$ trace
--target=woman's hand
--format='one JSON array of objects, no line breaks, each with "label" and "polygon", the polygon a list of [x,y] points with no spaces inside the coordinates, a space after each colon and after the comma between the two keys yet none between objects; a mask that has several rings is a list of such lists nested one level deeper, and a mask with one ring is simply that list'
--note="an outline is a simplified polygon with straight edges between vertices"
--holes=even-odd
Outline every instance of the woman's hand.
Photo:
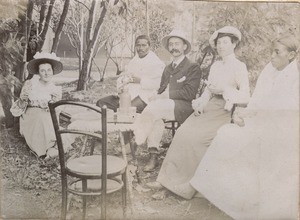
[{"label": "woman's hand", "polygon": [[196,99],[192,101],[192,106],[194,110],[194,115],[197,116],[198,116],[203,113],[204,107],[204,105],[202,104],[200,99]]},{"label": "woman's hand", "polygon": [[20,94],[20,98],[21,100],[26,101],[28,100],[28,93],[24,93],[26,92]]},{"label": "woman's hand", "polygon": [[51,96],[51,100],[55,102],[59,101],[61,98],[61,94],[60,94],[56,92],[54,92]]},{"label": "woman's hand", "polygon": [[196,116],[200,116],[203,112],[203,108],[202,107],[198,107],[200,108],[194,109],[194,115]]},{"label": "woman's hand", "polygon": [[253,110],[250,110],[246,108],[236,108],[233,115],[233,122],[238,125],[242,127],[243,126],[245,125],[244,120],[244,118],[248,118],[256,115],[257,112]]},{"label": "woman's hand", "polygon": [[132,79],[132,83],[140,83],[141,82],[141,78],[140,77],[132,76],[131,79]]},{"label": "woman's hand", "polygon": [[239,114],[235,113],[234,113],[232,117],[233,121],[233,123],[239,125],[237,126],[243,127],[245,125],[243,117],[242,118]]},{"label": "woman's hand", "polygon": [[230,111],[232,110],[234,104],[229,100],[226,100],[226,102],[224,108],[225,110]]},{"label": "woman's hand", "polygon": [[29,95],[31,87],[32,86],[28,83],[25,83],[23,87],[20,95],[20,99],[24,101],[27,101],[29,99]]}]

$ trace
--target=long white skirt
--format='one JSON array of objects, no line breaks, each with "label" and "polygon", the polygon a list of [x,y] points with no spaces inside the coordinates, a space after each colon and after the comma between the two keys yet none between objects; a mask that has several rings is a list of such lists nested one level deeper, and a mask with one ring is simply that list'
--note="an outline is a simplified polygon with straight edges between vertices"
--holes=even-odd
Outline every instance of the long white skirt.
[{"label": "long white skirt", "polygon": [[235,219],[297,219],[298,215],[299,191],[299,111],[289,112],[265,112],[257,115],[246,121],[246,126],[241,128],[235,125],[227,125],[221,128],[198,167],[190,183],[197,190],[204,195],[207,199],[226,213]]},{"label": "long white skirt", "polygon": [[26,111],[20,118],[20,134],[23,135],[29,148],[39,156],[45,155],[47,150],[55,145],[56,141],[55,133],[50,114],[49,112],[43,109],[39,108],[33,108],[29,107]]}]

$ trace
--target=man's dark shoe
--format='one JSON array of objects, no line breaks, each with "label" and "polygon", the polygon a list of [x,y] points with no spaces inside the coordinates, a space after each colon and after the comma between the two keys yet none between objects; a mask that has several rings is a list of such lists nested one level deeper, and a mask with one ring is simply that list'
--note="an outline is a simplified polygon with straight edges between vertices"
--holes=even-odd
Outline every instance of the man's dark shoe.
[{"label": "man's dark shoe", "polygon": [[158,150],[155,148],[149,148],[150,156],[148,163],[146,165],[143,170],[145,172],[151,172],[155,170],[155,169],[158,165]]}]

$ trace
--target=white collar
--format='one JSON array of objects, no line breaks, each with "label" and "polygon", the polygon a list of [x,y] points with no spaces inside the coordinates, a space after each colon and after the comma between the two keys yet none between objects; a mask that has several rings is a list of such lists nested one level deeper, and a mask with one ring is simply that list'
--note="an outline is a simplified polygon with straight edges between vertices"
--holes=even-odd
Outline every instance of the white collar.
[{"label": "white collar", "polygon": [[150,57],[151,57],[153,52],[150,50],[149,50],[148,54],[145,56],[141,58],[138,56],[138,54],[135,55],[136,59],[140,60],[144,60]]},{"label": "white collar", "polygon": [[183,55],[181,56],[175,61],[174,62],[174,58],[172,62],[172,63],[176,64],[177,67],[184,59],[185,57],[185,55]]},{"label": "white collar", "polygon": [[235,54],[236,53],[231,53],[233,54],[230,54],[224,57],[224,59],[223,57],[221,61],[224,63],[226,63],[230,61],[231,60],[236,59]]}]

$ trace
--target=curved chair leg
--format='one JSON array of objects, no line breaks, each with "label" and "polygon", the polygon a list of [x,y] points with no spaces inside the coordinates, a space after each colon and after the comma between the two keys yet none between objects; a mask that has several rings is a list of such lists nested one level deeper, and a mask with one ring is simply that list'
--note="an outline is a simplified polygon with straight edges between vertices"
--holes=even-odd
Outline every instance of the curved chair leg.
[{"label": "curved chair leg", "polygon": [[102,187],[101,192],[102,190],[101,195],[101,220],[106,220],[106,194],[107,190],[106,183],[107,180],[106,177],[104,177],[100,180],[102,181],[101,185]]},{"label": "curved chair leg", "polygon": [[[83,206],[83,215],[82,219],[85,219],[86,213],[86,202],[87,204],[86,200],[86,196],[82,196]],[[82,181],[82,191],[85,192],[87,191],[87,181],[88,180],[84,179]]]},{"label": "curved chair leg", "polygon": [[122,175],[122,180],[124,184],[124,185],[122,189],[122,201],[123,213],[123,217],[126,218],[127,210],[127,182],[126,173],[125,171]]},{"label": "curved chair leg", "polygon": [[177,122],[173,121],[172,122],[172,137],[174,137],[176,131],[176,127],[175,123]]},{"label": "curved chair leg", "polygon": [[61,213],[61,219],[64,220],[66,219],[67,209],[67,188],[66,183],[63,183],[62,186],[62,198]]}]

